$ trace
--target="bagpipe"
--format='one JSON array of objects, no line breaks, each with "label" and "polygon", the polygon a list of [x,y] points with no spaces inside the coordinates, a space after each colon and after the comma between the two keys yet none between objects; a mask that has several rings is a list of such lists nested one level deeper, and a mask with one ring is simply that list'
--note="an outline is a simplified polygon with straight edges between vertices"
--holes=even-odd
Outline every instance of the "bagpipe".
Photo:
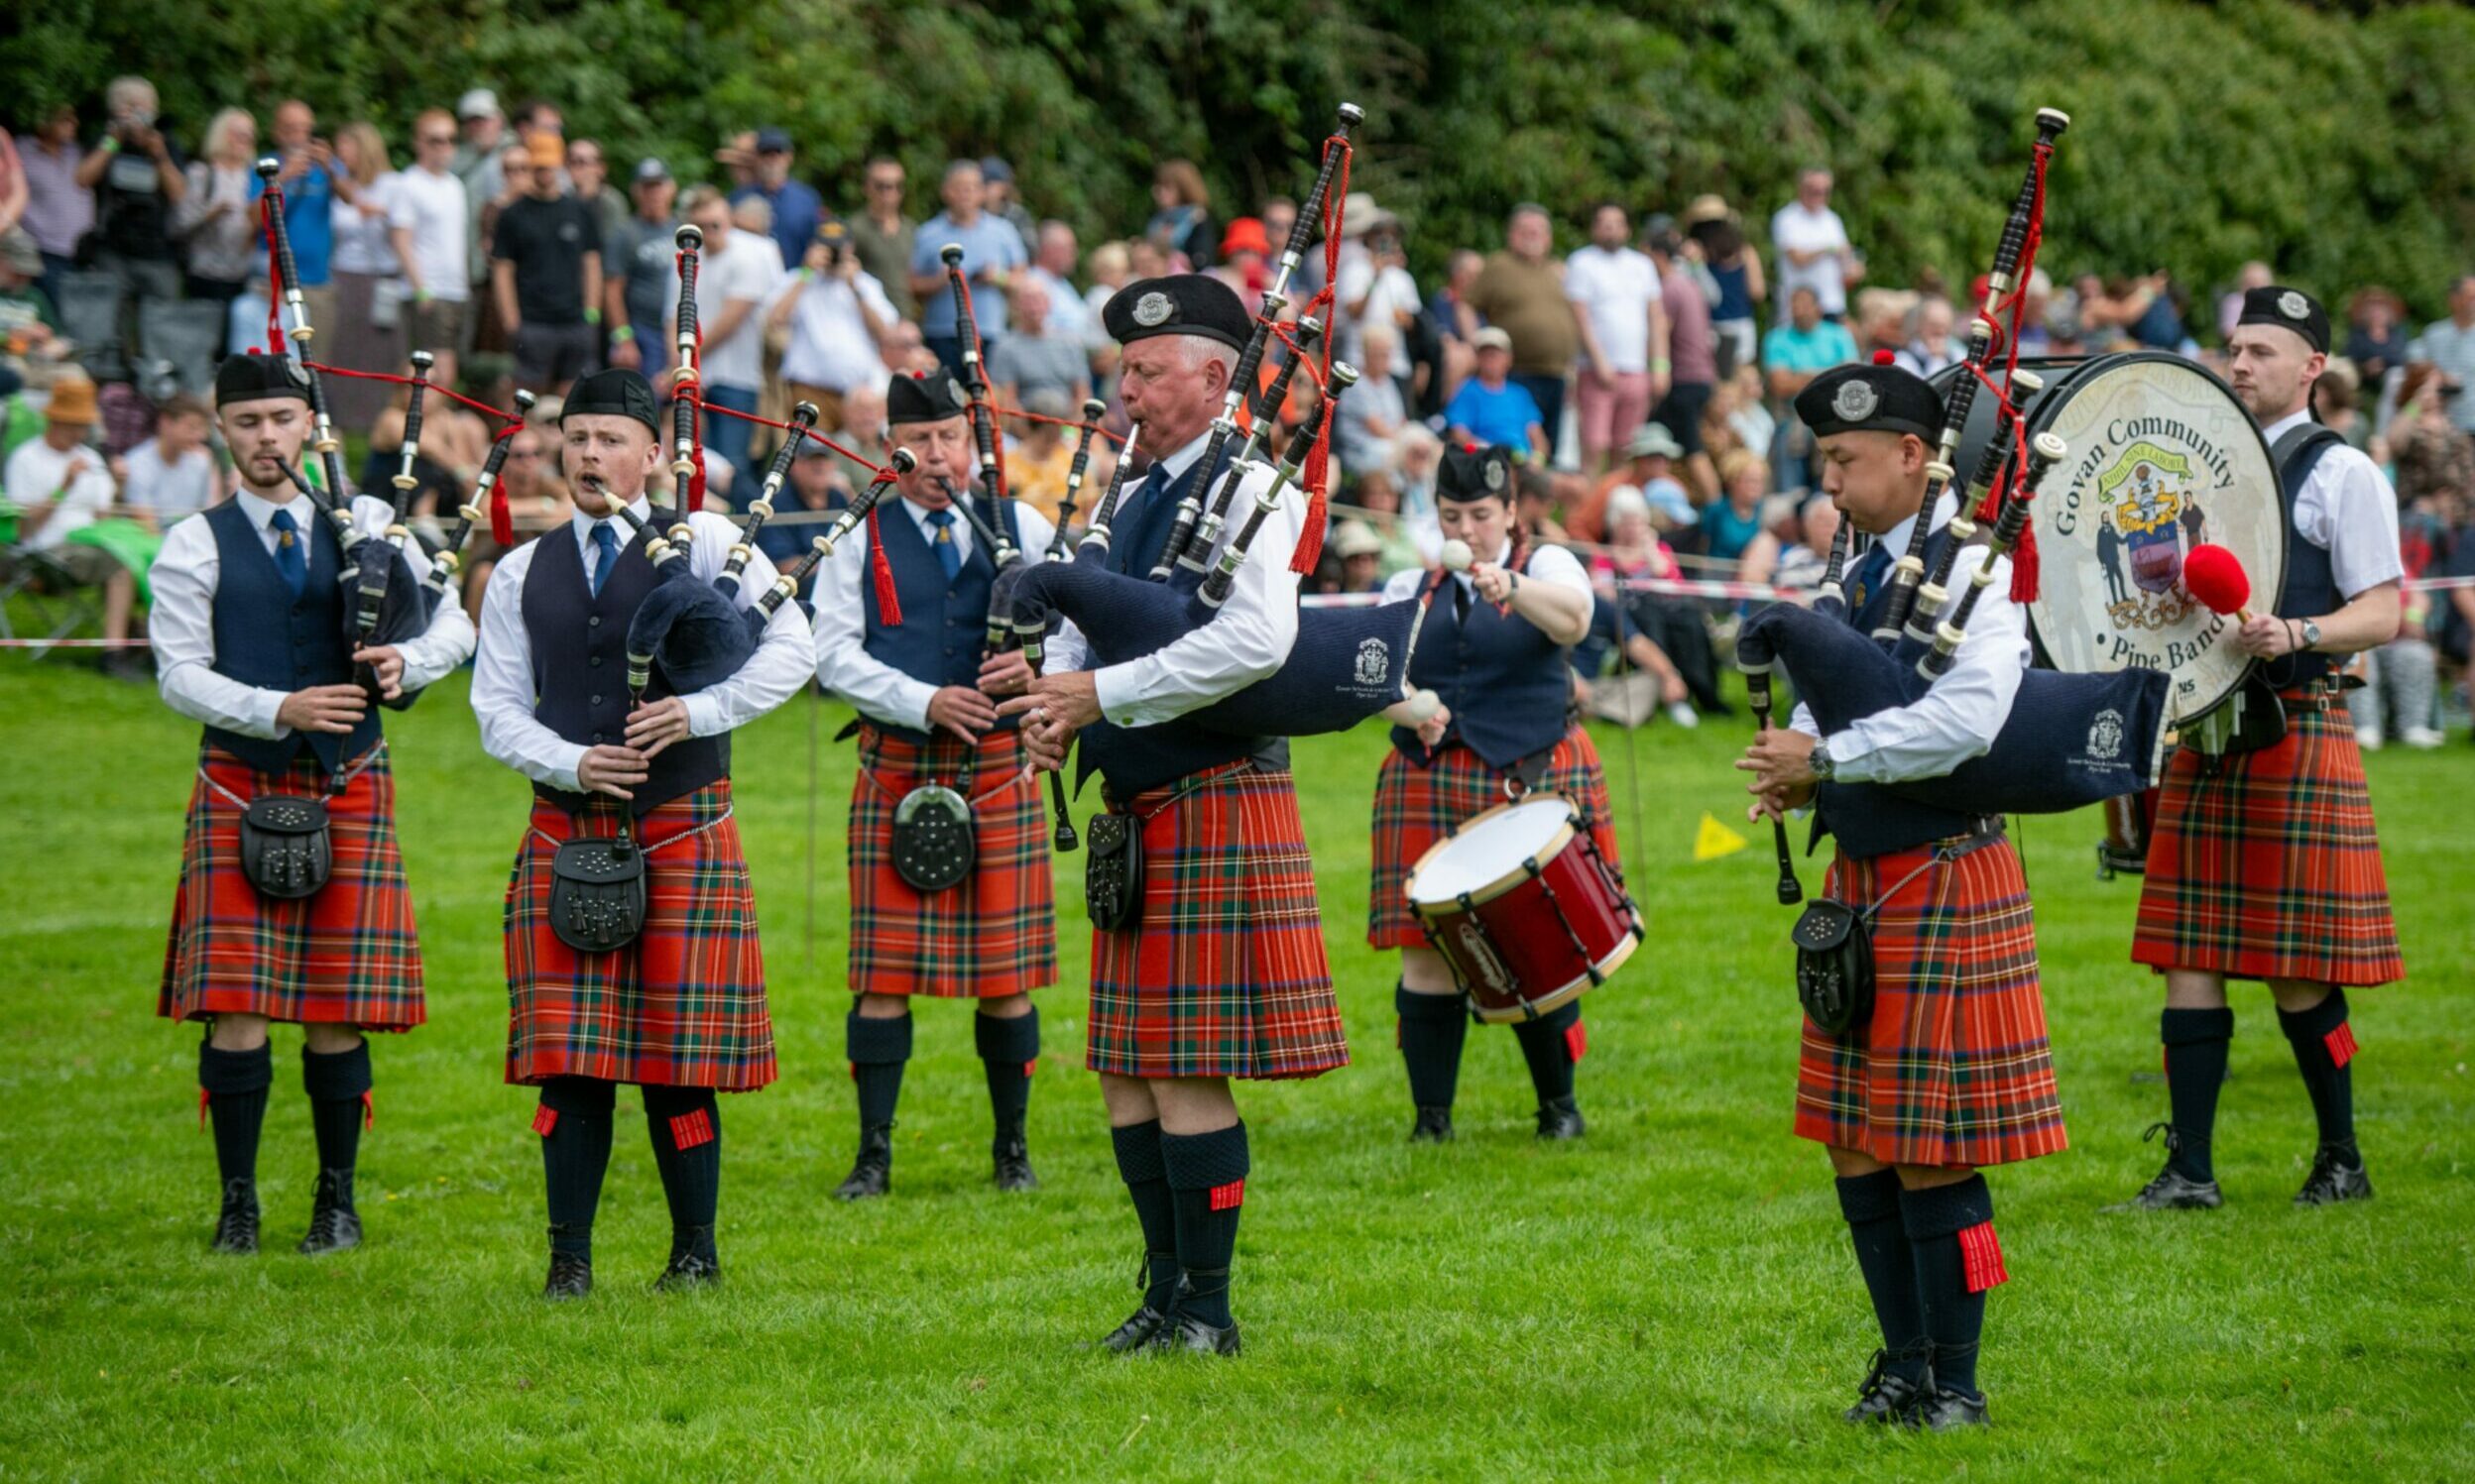
[{"label": "bagpipe", "polygon": [[[456,521],[445,530],[439,548],[431,557],[432,565],[427,581],[430,608],[434,613],[437,602],[452,601],[448,596],[462,565],[464,551],[476,524],[494,523],[491,514],[496,487],[512,446],[513,436],[537,400],[533,392],[519,390],[514,395],[518,418],[490,446],[470,499],[458,509]],[[415,439],[416,421],[408,414],[406,469],[411,469],[411,451]]]}]

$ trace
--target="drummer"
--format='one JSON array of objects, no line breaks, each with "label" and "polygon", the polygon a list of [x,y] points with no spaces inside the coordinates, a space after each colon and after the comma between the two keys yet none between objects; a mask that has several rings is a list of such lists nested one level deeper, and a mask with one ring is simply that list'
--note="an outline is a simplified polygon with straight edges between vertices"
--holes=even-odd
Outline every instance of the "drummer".
[{"label": "drummer", "polygon": [[[1406,893],[1410,871],[1429,848],[1482,811],[1533,791],[1572,801],[1610,867],[1617,860],[1606,788],[1596,750],[1576,716],[1569,650],[1588,633],[1593,603],[1587,573],[1570,551],[1521,539],[1512,516],[1513,451],[1470,444],[1444,450],[1435,489],[1442,534],[1482,556],[1459,573],[1403,571],[1386,584],[1385,601],[1414,599],[1425,582],[1440,584],[1420,631],[1408,674],[1413,686],[1434,691],[1443,703],[1423,721],[1412,720],[1409,702],[1393,708],[1392,749],[1379,770],[1373,816],[1369,944],[1402,951],[1396,1001],[1399,1039],[1414,1108],[1412,1142],[1445,1142],[1454,1136],[1452,1111],[1470,1011],[1450,966],[1427,942]],[[1578,1138],[1586,1129],[1574,1094],[1575,1071],[1586,1044],[1578,1000],[1513,1024],[1537,1094],[1537,1137],[1554,1140]]]}]

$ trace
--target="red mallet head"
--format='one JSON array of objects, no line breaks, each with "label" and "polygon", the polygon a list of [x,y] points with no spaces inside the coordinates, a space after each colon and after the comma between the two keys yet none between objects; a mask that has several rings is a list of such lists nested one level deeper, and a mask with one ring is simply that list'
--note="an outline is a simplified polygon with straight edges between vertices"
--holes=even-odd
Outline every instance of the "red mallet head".
[{"label": "red mallet head", "polygon": [[2234,554],[2223,546],[2200,542],[2192,546],[2183,561],[2182,582],[2187,592],[2205,607],[2219,615],[2232,614],[2245,621],[2250,617],[2246,608],[2251,595],[2251,585],[2247,574]]}]

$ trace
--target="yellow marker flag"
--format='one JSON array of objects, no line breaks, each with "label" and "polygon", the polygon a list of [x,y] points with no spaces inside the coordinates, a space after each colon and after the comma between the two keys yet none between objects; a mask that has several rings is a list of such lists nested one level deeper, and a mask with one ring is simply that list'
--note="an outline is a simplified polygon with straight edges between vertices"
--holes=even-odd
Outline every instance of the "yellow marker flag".
[{"label": "yellow marker flag", "polygon": [[1706,811],[1701,820],[1694,848],[1694,858],[1697,863],[1719,858],[1747,848],[1748,840]]}]

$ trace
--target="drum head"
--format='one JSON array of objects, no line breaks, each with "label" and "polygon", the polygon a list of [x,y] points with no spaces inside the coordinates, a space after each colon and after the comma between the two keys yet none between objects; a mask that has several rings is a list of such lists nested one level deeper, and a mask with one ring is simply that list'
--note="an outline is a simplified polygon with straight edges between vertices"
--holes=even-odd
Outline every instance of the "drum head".
[{"label": "drum head", "polygon": [[1551,857],[1573,835],[1578,812],[1570,801],[1556,795],[1536,795],[1485,810],[1463,825],[1456,834],[1432,847],[1413,868],[1406,888],[1413,909],[1453,906],[1464,894],[1475,901],[1487,899],[1523,876],[1523,861]]},{"label": "drum head", "polygon": [[2165,670],[2172,678],[2167,714],[2180,726],[2229,695],[2252,663],[2229,642],[2235,620],[2217,616],[2191,598],[2180,582],[2183,556],[2196,541],[2228,547],[2252,579],[2252,612],[2270,612],[2283,591],[2288,514],[2270,451],[2256,424],[2223,382],[2193,362],[2160,351],[2094,358],[2048,387],[2030,410],[2030,433],[2053,432],[2066,442],[2068,456],[2031,506],[2042,561],[2041,594],[2028,613],[2040,651],[2057,670],[2098,674],[2138,666]]}]

